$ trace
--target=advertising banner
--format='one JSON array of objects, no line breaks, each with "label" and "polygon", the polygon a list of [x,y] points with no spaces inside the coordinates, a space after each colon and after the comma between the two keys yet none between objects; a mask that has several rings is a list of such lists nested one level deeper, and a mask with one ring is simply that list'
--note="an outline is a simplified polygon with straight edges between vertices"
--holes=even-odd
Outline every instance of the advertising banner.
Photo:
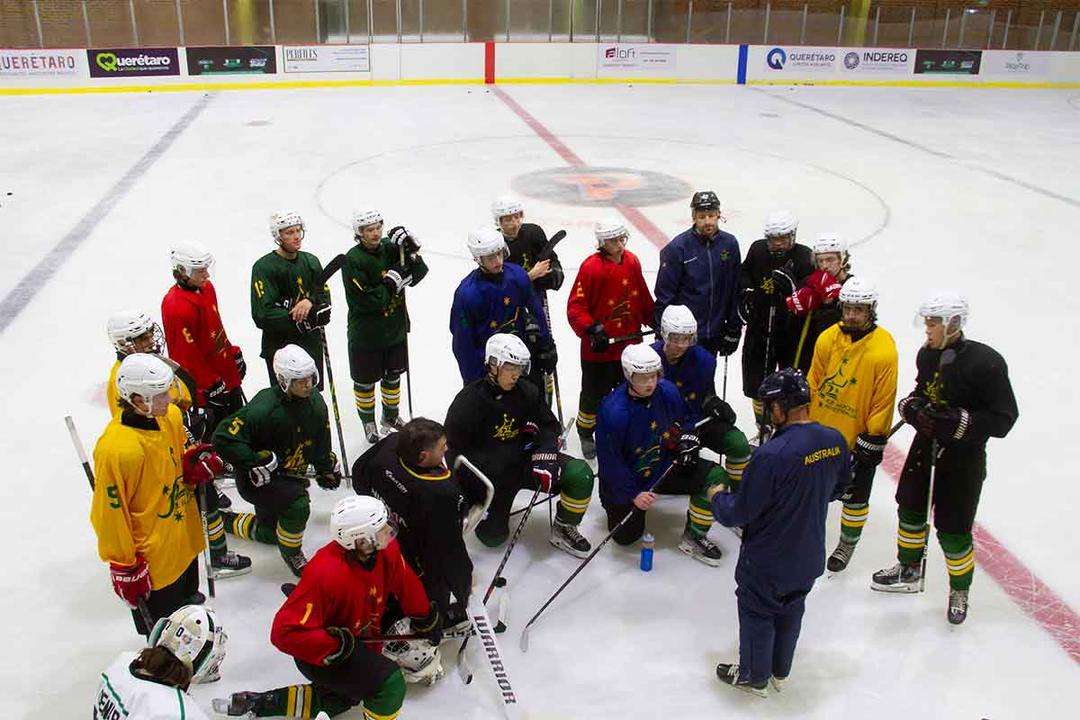
[{"label": "advertising banner", "polygon": [[677,65],[677,46],[671,45],[648,44],[611,43],[598,45],[597,71],[599,76],[625,76],[657,74],[661,75],[674,73]]},{"label": "advertising banner", "polygon": [[177,48],[141,48],[135,49],[119,48],[111,49],[90,49],[86,51],[91,77],[102,78],[148,76],[180,76],[180,67]]},{"label": "advertising banner", "polygon": [[70,76],[82,74],[82,60],[83,50],[7,49],[0,49],[0,75],[9,76]]},{"label": "advertising banner", "polygon": [[1051,54],[1043,52],[1003,51],[984,51],[980,67],[980,75],[1011,75],[1021,77],[1049,75]]},{"label": "advertising banner", "polygon": [[916,52],[914,74],[966,74],[975,75],[979,74],[982,51],[954,50],[926,50],[920,49]]},{"label": "advertising banner", "polygon": [[837,48],[827,47],[796,47],[773,47],[765,53],[765,67],[767,71],[797,74],[806,73],[829,73],[833,72],[839,54]]},{"label": "advertising banner", "polygon": [[186,47],[188,74],[193,76],[219,74],[276,74],[276,58],[274,46],[214,46],[210,47]]},{"label": "advertising banner", "polygon": [[843,74],[882,75],[906,75],[911,73],[914,61],[915,51],[910,49],[880,48],[861,48],[842,51],[842,62],[838,65]]},{"label": "advertising banner", "polygon": [[326,72],[370,72],[370,54],[368,45],[319,45],[317,46],[283,46],[283,70],[287,73]]}]

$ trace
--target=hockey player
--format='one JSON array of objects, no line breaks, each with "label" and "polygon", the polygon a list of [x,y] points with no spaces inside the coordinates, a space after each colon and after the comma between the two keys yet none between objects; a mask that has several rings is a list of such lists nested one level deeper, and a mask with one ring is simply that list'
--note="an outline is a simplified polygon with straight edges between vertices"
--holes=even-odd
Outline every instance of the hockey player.
[{"label": "hockey player", "polygon": [[521,489],[540,490],[547,493],[561,492],[550,541],[553,546],[577,557],[585,557],[592,548],[589,543],[577,530],[590,502],[594,481],[593,472],[585,462],[557,451],[561,428],[536,386],[518,380],[529,372],[530,354],[523,341],[512,335],[498,333],[487,340],[485,355],[486,376],[462,388],[448,410],[445,424],[451,459],[462,453],[490,478],[495,487],[495,494],[485,518],[476,527],[476,536],[485,546],[494,547],[504,544],[510,535],[509,516],[514,498]]},{"label": "hockey player", "polygon": [[742,353],[743,393],[753,402],[760,438],[768,433],[768,417],[755,395],[765,376],[777,369],[792,366],[802,324],[787,308],[784,299],[794,293],[814,268],[810,249],[795,242],[799,222],[789,211],[778,211],[768,217],[764,229],[765,238],[753,242],[742,264],[740,313],[747,326]]},{"label": "hockey player", "polygon": [[666,308],[673,304],[686,305],[699,321],[697,334],[699,346],[715,355],[730,356],[738,347],[742,326],[738,312],[741,253],[738,242],[734,235],[720,230],[721,210],[720,202],[714,191],[695,192],[690,204],[693,226],[678,235],[660,251],[660,265],[655,284],[656,303],[655,312],[657,327]]},{"label": "hockey player", "polygon": [[412,621],[412,632],[428,635],[433,659],[424,669],[439,667],[436,649],[441,637],[441,617],[425,595],[421,582],[403,560],[382,502],[369,496],[351,496],[338,501],[330,516],[331,541],[316,553],[299,582],[274,618],[269,639],[278,650],[293,657],[298,670],[311,682],[263,692],[236,692],[227,700],[214,700],[214,710],[222,714],[310,718],[323,711],[332,718],[363,702],[363,717],[371,720],[397,718],[406,695],[405,678],[397,664],[380,653],[380,644],[363,642],[357,638],[378,635],[384,608],[392,595]]},{"label": "hockey player", "polygon": [[924,318],[927,341],[917,354],[916,388],[899,403],[899,413],[917,432],[908,453],[896,494],[898,506],[898,565],[874,573],[872,589],[891,592],[918,592],[922,575],[920,560],[924,555],[929,532],[928,505],[934,506],[933,521],[949,575],[950,593],[947,617],[952,624],[965,622],[975,563],[972,530],[986,470],[985,448],[989,437],[1006,437],[1019,416],[1005,360],[990,346],[967,339],[963,332],[969,311],[967,301],[955,291],[933,293],[920,305],[919,314]]},{"label": "hockey player", "polygon": [[237,536],[267,544],[276,544],[287,567],[298,577],[307,561],[302,551],[302,539],[309,515],[307,467],[314,465],[316,484],[330,491],[341,485],[341,470],[331,447],[328,413],[324,400],[314,389],[318,382],[318,371],[312,358],[297,345],[286,345],[274,354],[276,384],[259,392],[238,412],[222,421],[213,437],[214,446],[236,470],[238,490],[242,498],[255,505],[255,514],[223,512],[226,531]]},{"label": "hockey player", "polygon": [[256,326],[262,330],[261,357],[265,360],[271,386],[277,384],[272,360],[277,350],[289,344],[302,347],[314,361],[319,375],[318,390],[322,391],[323,337],[321,329],[330,322],[330,289],[319,281],[323,268],[316,255],[300,250],[305,234],[305,225],[299,214],[291,210],[272,213],[269,224],[271,236],[277,245],[276,249],[256,261],[252,269],[251,312]]},{"label": "hockey player", "polygon": [[[207,444],[198,444],[186,449],[186,434],[179,409],[171,402],[170,391],[174,392],[175,374],[160,357],[135,352],[124,359],[116,375],[117,390],[123,404],[120,415],[110,421],[94,449],[96,476],[90,519],[97,534],[99,557],[109,564],[114,592],[133,609],[143,602],[152,620],[167,616],[197,593],[198,581],[197,557],[206,545],[194,490],[222,470],[222,461]],[[140,612],[132,610],[136,631],[146,636],[150,632]]]},{"label": "hockey player", "polygon": [[95,699],[92,720],[206,720],[207,716],[187,693],[189,685],[216,681],[219,677],[219,667],[225,656],[227,637],[211,608],[187,604],[157,622],[150,635],[147,647],[138,653],[122,652],[101,675],[102,680]]},{"label": "hockey player", "polygon": [[817,339],[825,329],[841,321],[841,311],[838,299],[841,288],[851,275],[849,254],[845,243],[836,233],[827,233],[820,236],[813,244],[813,257],[817,269],[806,278],[805,285],[786,298],[785,303],[789,312],[802,319],[802,326],[792,367],[808,370]]},{"label": "hockey player", "polygon": [[[708,487],[729,480],[722,467],[699,457],[700,440],[688,418],[688,412],[677,387],[662,377],[662,360],[649,345],[637,344],[624,348],[621,361],[625,381],[603,399],[598,416],[597,439],[601,502],[607,514],[607,527],[611,530],[630,513],[630,518],[612,537],[619,545],[630,545],[641,537],[645,528],[645,515],[660,494],[691,496],[679,550],[712,567],[719,564],[722,550],[706,537],[713,522],[706,494]],[[661,477],[659,485],[651,487]]]},{"label": "hockey player", "polygon": [[439,609],[448,627],[466,620],[465,609],[471,589],[473,565],[466,549],[463,534],[463,522],[471,506],[461,485],[444,463],[447,446],[445,429],[439,423],[422,417],[408,421],[399,431],[381,440],[354,463],[351,476],[354,488],[358,494],[375,496],[386,504],[403,556],[422,581],[427,595]]},{"label": "hockey player", "polygon": [[419,254],[420,242],[401,226],[393,228],[387,238],[382,237],[383,218],[377,210],[364,210],[354,213],[352,223],[356,246],[347,252],[342,276],[348,308],[348,337],[350,370],[353,382],[355,402],[368,443],[373,444],[380,438],[375,421],[375,385],[379,382],[382,399],[382,424],[384,432],[399,429],[404,423],[400,416],[401,376],[408,368],[407,337],[409,322],[405,302],[405,288],[416,285],[429,271]]},{"label": "hockey player", "polygon": [[[500,230],[485,226],[468,235],[468,249],[479,267],[466,276],[455,290],[449,326],[453,337],[452,346],[464,386],[486,376],[487,372],[485,358],[485,344],[493,334],[508,333],[525,340],[530,334],[537,334],[537,346],[529,350],[535,357],[538,372],[553,372],[557,362],[557,351],[545,318],[540,298],[534,291],[527,273],[520,266],[506,261],[508,250]],[[541,389],[545,386],[540,378],[534,376],[533,381]],[[534,333],[528,332],[527,327],[533,323],[538,328]]]},{"label": "hockey player", "polygon": [[626,248],[629,238],[627,228],[619,220],[605,220],[597,223],[593,228],[598,250],[581,264],[568,299],[567,314],[570,325],[581,340],[580,350],[582,372],[578,414],[576,424],[584,457],[589,460],[595,459],[597,454],[594,438],[598,409],[602,400],[623,378],[619,359],[625,347],[641,341],[636,338],[613,343],[610,339],[636,335],[644,326],[654,322],[654,302],[643,276],[638,258]]},{"label": "hockey player", "polygon": [[651,345],[661,358],[664,378],[676,385],[687,408],[687,422],[696,423],[709,415],[716,419],[702,428],[700,434],[702,445],[724,457],[728,481],[733,488],[737,488],[751,451],[747,438],[735,425],[736,415],[729,405],[715,394],[716,357],[714,353],[700,346],[697,341],[698,324],[690,309],[682,305],[669,305],[663,312],[660,322],[660,339]]},{"label": "hockey player", "polygon": [[194,378],[196,385],[195,401],[197,406],[205,409],[208,415],[205,435],[195,438],[201,441],[208,440],[220,419],[238,410],[243,404],[241,382],[247,370],[241,349],[230,342],[223,327],[215,288],[209,278],[213,257],[206,248],[194,241],[175,245],[170,254],[174,283],[160,304],[169,356]]},{"label": "hockey player", "polygon": [[828,559],[827,566],[832,573],[847,568],[868,517],[872,483],[877,467],[882,460],[892,422],[896,394],[898,357],[894,340],[888,332],[876,324],[878,293],[873,283],[861,277],[853,277],[843,287],[838,297],[842,310],[842,321],[826,329],[817,341],[808,380],[812,395],[810,414],[812,420],[841,432],[852,455],[852,480],[843,497],[839,544]]},{"label": "hockey player", "polygon": [[765,378],[758,393],[776,429],[776,434],[756,451],[745,471],[743,484],[735,494],[727,494],[721,486],[710,490],[710,501],[715,518],[727,527],[745,527],[735,574],[739,622],[739,663],[719,663],[716,670],[719,681],[765,698],[770,680],[777,691],[789,674],[805,608],[805,598],[824,569],[825,527],[829,502],[838,498],[851,479],[847,443],[838,431],[809,420],[810,389],[800,371],[788,368]]}]

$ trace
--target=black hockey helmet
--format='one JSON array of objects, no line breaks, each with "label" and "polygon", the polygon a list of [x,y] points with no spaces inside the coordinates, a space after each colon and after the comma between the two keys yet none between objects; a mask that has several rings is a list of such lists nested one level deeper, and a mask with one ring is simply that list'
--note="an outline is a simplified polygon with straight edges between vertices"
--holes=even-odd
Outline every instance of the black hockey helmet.
[{"label": "black hockey helmet", "polygon": [[714,210],[719,212],[721,208],[720,202],[715,192],[710,190],[702,190],[694,193],[690,205],[692,211],[707,210]]},{"label": "black hockey helmet", "polygon": [[757,394],[759,399],[768,407],[771,402],[778,402],[784,411],[810,403],[810,388],[801,370],[790,368],[784,368],[766,377],[759,387]]}]

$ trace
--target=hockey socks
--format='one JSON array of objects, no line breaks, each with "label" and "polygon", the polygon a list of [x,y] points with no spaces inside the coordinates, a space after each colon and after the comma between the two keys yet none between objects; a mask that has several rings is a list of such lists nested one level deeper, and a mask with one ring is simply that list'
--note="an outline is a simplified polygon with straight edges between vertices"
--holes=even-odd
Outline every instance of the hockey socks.
[{"label": "hockey socks", "polygon": [[746,436],[739,429],[733,428],[722,437],[722,445],[724,457],[724,468],[728,476],[728,484],[733,492],[737,491],[742,478],[743,472],[750,459],[752,451]]},{"label": "hockey socks", "polygon": [[587,509],[593,493],[594,483],[594,473],[585,461],[570,458],[563,466],[559,483],[560,499],[557,508],[557,520],[569,525],[578,525]]},{"label": "hockey socks", "polygon": [[905,510],[901,508],[898,512],[899,519],[897,536],[898,560],[902,565],[911,565],[920,561],[925,550],[928,531],[925,512]]},{"label": "hockey socks", "polygon": [[354,382],[354,398],[357,411],[362,422],[374,422],[375,418],[375,383],[360,383]]},{"label": "hockey socks", "polygon": [[857,544],[867,520],[869,511],[869,504],[865,502],[861,503],[844,502],[842,508],[840,523],[840,536],[842,541],[851,545]]},{"label": "hockey socks", "polygon": [[[975,554],[971,534],[954,534],[938,531],[937,535],[944,554],[950,582],[950,589],[954,591],[965,591],[969,589],[972,583],[975,563]],[[966,597],[964,612],[966,616]]]},{"label": "hockey socks", "polygon": [[[233,694],[228,701],[214,701],[215,712],[232,716],[241,716],[249,712],[258,717],[285,717],[309,720],[324,712],[331,717],[345,713],[352,707],[344,697],[330,692],[324,692],[310,684],[288,686],[265,692],[243,692]],[[383,684],[375,696],[364,701],[364,720],[392,720],[398,717],[405,695],[405,684],[400,672],[394,672]]]},{"label": "hockey socks", "polygon": [[207,530],[211,555],[216,556],[223,554],[227,551],[227,544],[225,534],[225,525],[220,511],[216,510],[206,512]]},{"label": "hockey socks", "polygon": [[276,534],[273,529],[259,524],[254,513],[235,513],[224,510],[221,515],[225,532],[247,540],[251,540],[265,544],[276,544]]},{"label": "hockey socks", "polygon": [[[380,388],[382,403],[382,417],[386,420],[393,420],[399,416],[399,409],[401,397],[401,375],[383,377],[380,384]],[[374,408],[372,403],[372,419],[374,416]]]}]

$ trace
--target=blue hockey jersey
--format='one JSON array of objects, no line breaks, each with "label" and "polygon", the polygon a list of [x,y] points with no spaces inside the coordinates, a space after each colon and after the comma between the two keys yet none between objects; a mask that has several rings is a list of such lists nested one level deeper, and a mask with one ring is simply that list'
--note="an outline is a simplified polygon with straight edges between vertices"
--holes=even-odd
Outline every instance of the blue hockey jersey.
[{"label": "blue hockey jersey", "polygon": [[675,365],[669,362],[663,351],[664,342],[658,340],[651,345],[661,357],[663,369],[663,377],[676,385],[686,405],[688,421],[696,422],[704,417],[702,406],[703,400],[711,395],[716,395],[715,387],[716,359],[714,354],[697,345],[691,346]]},{"label": "blue hockey jersey", "polygon": [[698,335],[702,341],[722,338],[727,331],[736,332],[742,325],[737,314],[737,298],[740,284],[741,256],[739,245],[734,235],[720,230],[712,240],[706,240],[691,227],[677,236],[660,251],[661,263],[655,286],[655,327],[660,327],[660,319],[666,306],[680,304],[687,306],[698,320],[699,326]]}]

